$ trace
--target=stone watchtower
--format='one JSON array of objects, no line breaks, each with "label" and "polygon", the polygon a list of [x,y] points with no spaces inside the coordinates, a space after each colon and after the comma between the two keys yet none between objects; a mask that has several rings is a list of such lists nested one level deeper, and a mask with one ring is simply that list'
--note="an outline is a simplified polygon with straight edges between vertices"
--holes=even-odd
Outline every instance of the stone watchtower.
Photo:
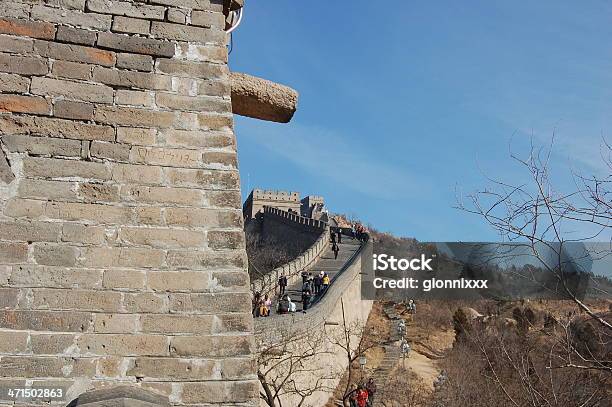
[{"label": "stone watchtower", "polygon": [[[225,23],[229,5],[221,0],[38,0],[16,1],[0,0],[0,346],[0,389],[26,387],[64,388],[64,397],[53,402],[62,405],[92,389],[121,385],[136,386],[166,396],[171,404],[253,405],[258,397],[249,290],[227,58]],[[15,401],[2,392],[0,405]]]}]

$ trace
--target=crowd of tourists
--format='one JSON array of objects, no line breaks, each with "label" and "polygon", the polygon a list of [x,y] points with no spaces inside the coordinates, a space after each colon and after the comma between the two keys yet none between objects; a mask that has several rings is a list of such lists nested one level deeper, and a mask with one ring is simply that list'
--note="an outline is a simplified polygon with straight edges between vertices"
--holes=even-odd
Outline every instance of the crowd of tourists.
[{"label": "crowd of tourists", "polygon": [[373,379],[371,377],[365,384],[361,383],[357,385],[352,385],[352,388],[348,395],[350,407],[374,407],[374,398],[376,391],[376,385]]}]

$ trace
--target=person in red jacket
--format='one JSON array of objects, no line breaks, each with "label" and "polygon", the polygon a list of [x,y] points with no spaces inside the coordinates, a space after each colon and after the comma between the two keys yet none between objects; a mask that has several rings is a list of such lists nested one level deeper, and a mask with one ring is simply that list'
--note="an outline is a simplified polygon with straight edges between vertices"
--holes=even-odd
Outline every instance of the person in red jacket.
[{"label": "person in red jacket", "polygon": [[357,391],[357,401],[358,407],[366,407],[368,402],[368,393],[366,389],[361,385],[360,385]]}]

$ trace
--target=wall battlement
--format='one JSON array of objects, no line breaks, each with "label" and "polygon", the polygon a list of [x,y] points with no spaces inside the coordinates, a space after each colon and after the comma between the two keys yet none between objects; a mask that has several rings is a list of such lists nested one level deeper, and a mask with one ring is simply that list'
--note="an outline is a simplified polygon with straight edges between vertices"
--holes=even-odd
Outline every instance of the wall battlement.
[{"label": "wall battlement", "polygon": [[[15,2],[3,0],[0,9],[0,373],[14,387],[54,385],[65,389],[65,397],[51,403],[62,406],[91,389],[121,385],[136,386],[166,395],[172,405],[256,405],[259,394],[253,356],[253,330],[231,100],[223,0],[29,0]],[[13,404],[3,393],[0,404]]]}]

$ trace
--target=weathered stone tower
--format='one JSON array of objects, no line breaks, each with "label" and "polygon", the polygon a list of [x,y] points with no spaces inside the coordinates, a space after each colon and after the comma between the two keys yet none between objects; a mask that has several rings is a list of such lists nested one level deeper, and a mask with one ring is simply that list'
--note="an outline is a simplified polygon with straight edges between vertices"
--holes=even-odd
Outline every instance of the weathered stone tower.
[{"label": "weathered stone tower", "polygon": [[[168,395],[171,404],[253,405],[257,398],[250,303],[228,69],[223,0],[0,0],[0,387],[63,387],[68,393],[55,403],[64,405],[87,390],[130,384]],[[0,404],[15,401],[2,393]]]}]

